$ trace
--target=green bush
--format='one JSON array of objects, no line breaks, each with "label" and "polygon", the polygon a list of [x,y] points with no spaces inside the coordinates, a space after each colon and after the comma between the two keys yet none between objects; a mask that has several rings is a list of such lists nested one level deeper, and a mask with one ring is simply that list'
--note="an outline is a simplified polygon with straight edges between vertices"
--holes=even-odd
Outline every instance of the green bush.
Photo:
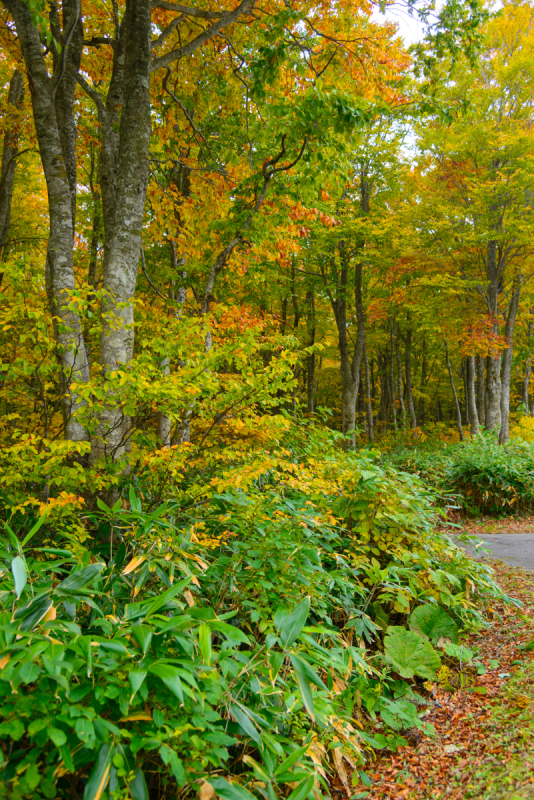
[{"label": "green bush", "polygon": [[[343,454],[308,432],[277,455],[247,463],[241,488],[231,488],[229,478],[200,495],[198,474],[167,502],[156,506],[136,474],[137,493],[130,487],[128,499],[80,516],[79,524],[94,537],[90,551],[74,539],[65,551],[44,516],[30,530],[25,522],[0,542],[0,671],[2,766],[0,796],[12,799],[70,797],[91,800],[127,798],[165,800],[211,788],[225,800],[287,797],[296,800],[328,795],[328,772],[346,762],[358,774],[371,748],[398,747],[403,729],[424,726],[414,705],[419,685],[441,663],[432,636],[437,629],[457,630],[482,622],[482,606],[473,603],[498,593],[488,568],[470,561],[447,537],[434,532],[433,496],[417,478],[383,469],[371,454]],[[414,667],[406,652],[414,643],[424,656],[426,669]],[[445,615],[413,611],[430,605]]]},{"label": "green bush", "polygon": [[534,507],[534,445],[520,440],[512,440],[500,446],[493,434],[483,434],[464,443],[423,445],[411,448],[404,447],[395,449],[383,457],[384,463],[394,468],[417,475],[433,487],[441,497],[439,502],[443,505],[457,504],[468,514],[506,515],[520,512],[524,513],[531,512]]}]

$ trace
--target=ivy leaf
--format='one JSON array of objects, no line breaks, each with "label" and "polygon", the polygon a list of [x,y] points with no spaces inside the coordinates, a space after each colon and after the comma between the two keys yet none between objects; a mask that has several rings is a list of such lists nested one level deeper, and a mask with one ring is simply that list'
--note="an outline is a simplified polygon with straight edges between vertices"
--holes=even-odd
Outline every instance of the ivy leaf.
[{"label": "ivy leaf", "polygon": [[384,651],[386,659],[403,678],[412,678],[417,675],[431,680],[435,678],[441,663],[439,656],[429,642],[424,640],[418,633],[399,626],[390,626],[387,630],[387,634],[384,640]]},{"label": "ivy leaf", "polygon": [[439,606],[428,604],[417,607],[411,615],[409,621],[410,629],[429,638],[433,643],[442,637],[451,639],[453,642],[457,642],[458,632],[458,627],[454,620]]}]

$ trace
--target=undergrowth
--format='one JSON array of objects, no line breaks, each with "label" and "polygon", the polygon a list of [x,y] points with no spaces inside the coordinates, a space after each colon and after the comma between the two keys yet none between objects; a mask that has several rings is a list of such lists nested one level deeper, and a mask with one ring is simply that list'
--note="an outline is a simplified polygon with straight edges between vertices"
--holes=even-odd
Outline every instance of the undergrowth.
[{"label": "undergrowth", "polygon": [[138,465],[124,480],[115,503],[98,502],[94,508],[49,502],[40,517],[12,504],[1,545],[0,602],[0,671],[2,770],[0,796],[11,799],[61,797],[108,800],[122,798],[167,800],[199,794],[205,800],[215,793],[226,800],[327,797],[333,771],[346,783],[351,769],[357,784],[372,749],[397,749],[407,728],[433,734],[417,713],[419,686],[436,676],[443,657],[455,659],[459,631],[482,625],[484,604],[500,593],[487,567],[473,562],[444,535],[436,532],[435,496],[417,477],[381,467],[373,453],[343,453],[334,438],[319,429],[290,427],[282,441],[245,449],[237,436],[200,453],[177,447]]}]

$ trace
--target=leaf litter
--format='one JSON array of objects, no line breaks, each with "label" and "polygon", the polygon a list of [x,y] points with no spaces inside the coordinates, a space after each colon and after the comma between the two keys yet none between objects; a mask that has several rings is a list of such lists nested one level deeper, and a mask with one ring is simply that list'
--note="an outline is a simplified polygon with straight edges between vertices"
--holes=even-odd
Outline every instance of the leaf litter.
[{"label": "leaf litter", "polygon": [[408,745],[399,747],[396,753],[380,750],[368,764],[361,783],[354,774],[350,791],[335,780],[334,795],[372,800],[430,800],[476,798],[487,800],[520,800],[534,796],[534,574],[499,562],[490,562],[505,593],[522,602],[520,607],[493,604],[488,610],[490,625],[467,638],[467,645],[478,649],[477,661],[482,662],[486,670],[469,688],[456,690],[436,684],[426,684],[430,706],[423,718],[434,726],[436,736],[430,737],[415,729],[403,732]]}]

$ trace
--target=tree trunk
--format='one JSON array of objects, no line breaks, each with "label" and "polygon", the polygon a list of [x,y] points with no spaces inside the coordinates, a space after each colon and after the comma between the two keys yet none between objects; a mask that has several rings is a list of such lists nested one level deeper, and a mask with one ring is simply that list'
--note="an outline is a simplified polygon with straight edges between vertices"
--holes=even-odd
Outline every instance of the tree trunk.
[{"label": "tree trunk", "polygon": [[402,376],[402,364],[399,343],[398,331],[395,341],[395,345],[397,366],[397,386],[401,418],[401,425],[404,432],[406,429],[406,411],[404,401],[404,396]]},{"label": "tree trunk", "polygon": [[510,389],[513,351],[513,336],[515,321],[519,303],[521,278],[518,275],[514,281],[514,287],[507,316],[504,333],[508,346],[503,352],[502,361],[501,409],[501,426],[499,434],[499,443],[503,444],[509,440]]},{"label": "tree trunk", "polygon": [[[15,170],[18,156],[18,145],[19,137],[16,122],[8,121],[9,127],[5,128],[0,173],[0,261],[4,259],[9,232]],[[24,88],[22,72],[15,70],[10,81],[8,95],[8,106],[17,111],[22,105]],[[4,276],[0,272],[0,285]]]},{"label": "tree trunk", "polygon": [[476,398],[475,375],[476,370],[475,361],[475,357],[471,355],[466,358],[466,402],[469,410],[470,430],[471,435],[475,436],[479,434],[479,424]]},{"label": "tree trunk", "polygon": [[370,377],[369,363],[366,346],[364,341],[363,357],[365,374],[365,387],[367,411],[367,422],[368,438],[370,443],[374,443],[374,434],[373,411],[371,394]]},{"label": "tree trunk", "polygon": [[494,357],[489,355],[486,360],[487,369],[486,392],[486,429],[492,431],[499,428],[500,424],[501,381],[500,376],[501,360],[500,356]]},{"label": "tree trunk", "polygon": [[390,392],[392,404],[392,416],[393,428],[396,433],[397,430],[396,398],[395,395],[395,370],[394,361],[395,357],[394,344],[394,322],[391,320],[390,329],[390,370],[389,374],[390,388]]},{"label": "tree trunk", "polygon": [[[313,353],[307,355],[307,411],[310,415],[315,410],[314,401],[314,389],[316,361],[316,355],[314,351]],[[315,344],[316,330],[315,305],[315,296],[313,290],[308,290],[306,297],[308,311],[306,320],[307,322],[308,346],[312,346]]]},{"label": "tree trunk", "polygon": [[412,431],[417,428],[417,422],[415,412],[412,389],[412,377],[411,354],[412,332],[411,328],[409,328],[406,334],[405,357],[406,390],[407,402]]},{"label": "tree trunk", "polygon": [[485,358],[481,355],[476,355],[476,394],[477,412],[479,425],[485,426]]},{"label": "tree trunk", "polygon": [[73,388],[73,382],[87,382],[89,373],[80,317],[70,306],[70,297],[75,288],[73,260],[74,233],[72,195],[56,112],[55,95],[66,73],[56,71],[51,78],[48,73],[39,31],[33,24],[28,6],[21,0],[5,0],[5,4],[13,16],[25,64],[31,81],[33,116],[48,193],[49,219],[49,236],[46,259],[45,280],[50,309],[54,322],[54,331],[60,368],[60,385],[65,433],[67,440],[82,441],[87,439],[86,431],[76,418],[76,411],[81,407],[81,401]]},{"label": "tree trunk", "polygon": [[[128,0],[123,22],[124,54],[124,100],[120,119],[118,161],[115,182],[107,175],[107,202],[112,194],[115,199],[115,212],[106,232],[103,272],[103,287],[107,295],[102,308],[102,331],[100,345],[101,372],[106,375],[129,363],[133,355],[134,338],[133,321],[133,304],[141,247],[141,232],[148,180],[150,131],[150,89],[151,25],[149,0]],[[108,455],[119,456],[124,452],[124,445],[128,435],[119,402],[117,398],[104,408],[94,449],[94,456]],[[111,149],[115,141],[104,143],[103,153]]]},{"label": "tree trunk", "polygon": [[455,407],[456,411],[458,432],[460,441],[464,441],[463,429],[462,428],[461,409],[457,394],[450,362],[448,347],[447,343],[445,343],[446,363]]}]

